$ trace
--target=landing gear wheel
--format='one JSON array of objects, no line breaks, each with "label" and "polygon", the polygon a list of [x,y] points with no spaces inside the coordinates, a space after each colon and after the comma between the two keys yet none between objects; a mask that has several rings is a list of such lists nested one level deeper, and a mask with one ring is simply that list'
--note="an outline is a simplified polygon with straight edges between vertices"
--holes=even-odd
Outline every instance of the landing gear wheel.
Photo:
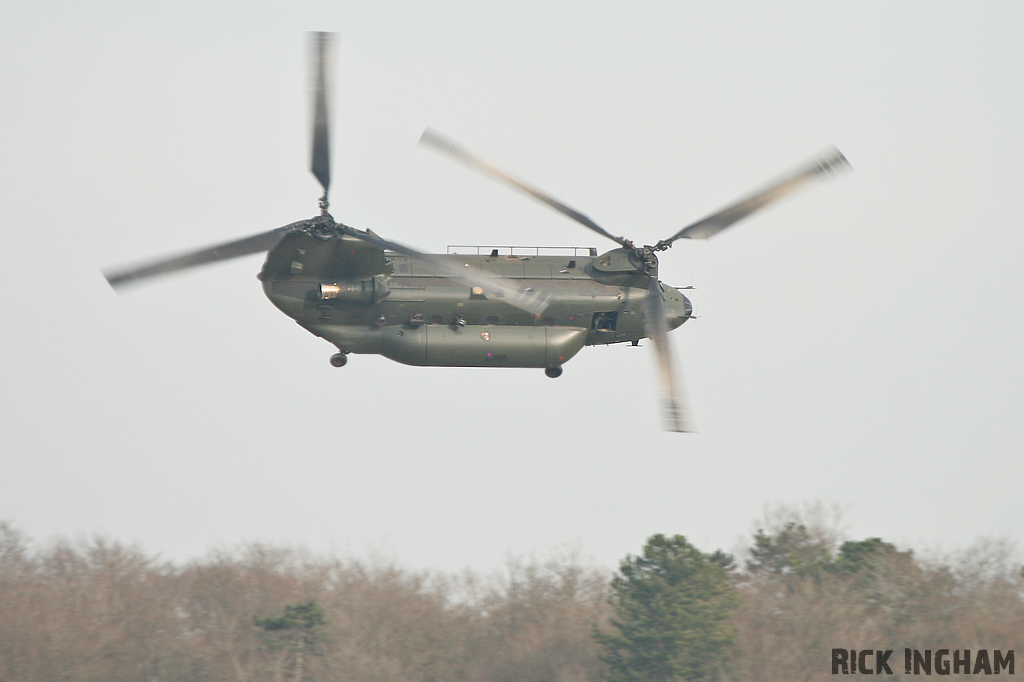
[{"label": "landing gear wheel", "polygon": [[347,362],[347,354],[339,352],[331,356],[329,362],[334,367],[343,367]]},{"label": "landing gear wheel", "polygon": [[556,378],[562,375],[562,371],[563,371],[561,367],[550,367],[545,369],[545,373],[547,377],[552,378]]}]

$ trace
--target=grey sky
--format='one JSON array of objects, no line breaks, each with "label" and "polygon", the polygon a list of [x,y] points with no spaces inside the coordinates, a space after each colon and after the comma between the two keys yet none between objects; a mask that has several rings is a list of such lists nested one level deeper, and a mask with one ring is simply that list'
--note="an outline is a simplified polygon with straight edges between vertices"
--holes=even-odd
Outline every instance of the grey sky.
[{"label": "grey sky", "polygon": [[[844,506],[851,533],[920,546],[959,546],[983,534],[1020,539],[1024,385],[1020,291],[1024,282],[1022,7],[1015,3],[553,3],[16,2],[0,0],[0,204],[6,256],[0,275],[6,302],[0,361],[0,515],[40,538],[56,533],[103,532],[179,559],[239,540],[282,540],[318,549],[384,550],[417,567],[495,567],[507,556],[573,542],[608,566],[656,532],[685,534],[705,550],[730,547],[767,503],[819,500]],[[835,143],[856,171],[804,191],[706,243],[680,243],[662,256],[662,280],[694,287],[696,321],[671,334],[702,432],[691,436],[660,432],[652,348],[585,348],[554,382],[537,370],[429,369],[358,355],[341,371],[326,363],[333,349],[277,312],[261,294],[258,256],[172,278],[117,296],[99,269],[269,229],[315,214],[318,187],[308,167],[307,30],[338,31],[332,211],[339,220],[432,251],[455,243],[611,246],[563,217],[414,144],[428,124],[586,213],[612,232],[652,244]]]}]

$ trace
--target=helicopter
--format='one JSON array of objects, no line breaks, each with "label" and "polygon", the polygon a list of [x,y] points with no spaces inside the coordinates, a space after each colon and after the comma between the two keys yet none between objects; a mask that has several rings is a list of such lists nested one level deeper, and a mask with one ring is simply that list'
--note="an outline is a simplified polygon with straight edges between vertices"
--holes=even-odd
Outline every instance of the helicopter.
[{"label": "helicopter", "polygon": [[850,166],[839,149],[831,149],[765,187],[651,245],[641,245],[607,231],[584,214],[476,156],[428,128],[419,141],[511,187],[617,244],[615,248],[600,254],[594,247],[478,247],[449,249],[447,254],[430,254],[339,222],[329,212],[330,163],[329,72],[334,33],[310,33],[314,72],[311,171],[323,189],[318,215],[258,234],[147,263],[103,272],[114,290],[159,275],[262,252],[268,254],[257,277],[271,303],[307,331],[333,344],[337,350],[329,359],[333,367],[345,367],[349,354],[377,354],[410,366],[537,368],[553,379],[562,375],[564,365],[586,346],[653,341],[660,380],[666,431],[695,431],[693,416],[678,380],[667,334],[694,317],[692,303],[681,291],[658,280],[659,254],[680,239],[707,239],[815,179],[826,178]]}]

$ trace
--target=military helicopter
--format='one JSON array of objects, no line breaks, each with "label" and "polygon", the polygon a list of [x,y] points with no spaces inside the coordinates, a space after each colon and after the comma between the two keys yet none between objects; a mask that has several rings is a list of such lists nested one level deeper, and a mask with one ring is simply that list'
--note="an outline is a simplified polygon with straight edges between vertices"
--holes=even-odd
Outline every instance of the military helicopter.
[{"label": "military helicopter", "polygon": [[457,159],[544,204],[616,243],[617,247],[599,255],[595,248],[550,249],[475,246],[475,252],[449,248],[448,254],[428,254],[334,220],[327,208],[330,182],[328,69],[334,34],[311,33],[315,74],[311,171],[323,188],[319,215],[252,236],[140,265],[104,272],[115,290],[154,276],[257,253],[268,252],[258,278],[269,301],[305,329],[336,346],[330,365],[344,367],[350,354],[378,354],[403,364],[420,366],[541,368],[552,379],[562,375],[562,367],[585,346],[653,340],[663,392],[665,428],[674,431],[694,431],[694,422],[683,392],[678,389],[667,333],[693,317],[693,305],[680,290],[658,281],[658,254],[680,239],[706,239],[812,180],[834,174],[850,164],[835,148],[759,191],[651,245],[640,246],[625,237],[613,235],[584,214],[482,160],[428,129],[420,142]]}]

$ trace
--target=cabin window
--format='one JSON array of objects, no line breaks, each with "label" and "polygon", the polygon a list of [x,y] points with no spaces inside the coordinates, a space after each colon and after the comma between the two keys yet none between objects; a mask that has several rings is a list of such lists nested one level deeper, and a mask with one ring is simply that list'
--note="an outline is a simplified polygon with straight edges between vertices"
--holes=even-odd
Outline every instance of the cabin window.
[{"label": "cabin window", "polygon": [[436,325],[443,324],[444,320],[443,316],[437,315],[433,315],[430,320],[430,323]]},{"label": "cabin window", "polygon": [[616,331],[618,311],[613,311],[611,312],[607,312],[595,313],[593,318],[592,329],[596,331]]},{"label": "cabin window", "polygon": [[489,325],[497,325],[499,322],[499,317],[492,315],[485,318],[485,323]]}]

